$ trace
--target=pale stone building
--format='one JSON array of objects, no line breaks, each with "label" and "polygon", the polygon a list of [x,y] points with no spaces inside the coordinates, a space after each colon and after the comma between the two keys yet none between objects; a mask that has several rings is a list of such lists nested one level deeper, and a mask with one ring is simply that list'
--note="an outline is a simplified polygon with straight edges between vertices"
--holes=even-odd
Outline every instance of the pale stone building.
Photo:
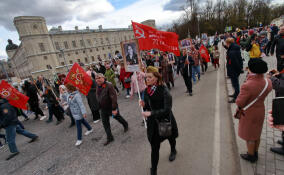
[{"label": "pale stone building", "polygon": [[[100,25],[98,29],[91,29],[87,27],[84,29],[80,29],[76,25],[74,30],[63,30],[61,26],[55,27],[52,28],[48,31],[45,19],[43,17],[35,16],[20,16],[14,18],[14,24],[18,32],[21,43],[17,49],[13,50],[7,51],[9,61],[12,62],[12,68],[17,71],[14,71],[17,77],[24,78],[31,76],[35,77],[41,75],[49,77],[56,72],[64,73],[68,72],[64,61],[70,68],[73,63],[77,62],[87,64],[98,62],[100,60],[106,60],[114,56],[115,51],[118,50],[121,54],[120,42],[132,39],[134,39],[134,34],[131,27],[125,28],[121,28],[105,29]],[[155,27],[155,20],[147,20],[145,23]]]}]

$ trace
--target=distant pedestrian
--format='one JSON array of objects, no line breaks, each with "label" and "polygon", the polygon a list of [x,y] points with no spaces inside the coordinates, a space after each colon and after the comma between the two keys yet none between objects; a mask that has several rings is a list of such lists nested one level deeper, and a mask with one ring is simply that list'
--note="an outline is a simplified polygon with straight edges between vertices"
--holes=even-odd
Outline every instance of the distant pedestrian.
[{"label": "distant pedestrian", "polygon": [[220,54],[219,50],[217,45],[214,46],[213,55],[213,62],[215,69],[219,68],[220,66],[219,62]]},{"label": "distant pedestrian", "polygon": [[72,84],[69,83],[65,85],[69,93],[69,95],[67,99],[68,104],[70,108],[72,115],[75,120],[77,128],[77,141],[74,146],[78,146],[82,144],[82,123],[87,129],[87,131],[85,133],[86,136],[93,132],[93,130],[92,128],[85,119],[87,116],[86,108],[85,107],[83,103],[82,98],[80,94],[77,90]]},{"label": "distant pedestrian", "polygon": [[276,36],[272,43],[271,50],[271,56],[275,55],[274,54],[275,47],[276,47],[276,51],[277,65],[277,70],[280,71],[281,71],[281,66],[284,62],[284,26],[283,24],[280,28],[279,35]]},{"label": "distant pedestrian", "polygon": [[64,112],[65,112],[67,116],[69,116],[71,120],[71,125],[70,123],[69,128],[73,127],[75,125],[75,121],[72,115],[70,108],[68,104],[68,93],[66,88],[65,85],[61,85],[59,86],[60,98],[58,99],[60,102],[60,104],[64,110]]}]

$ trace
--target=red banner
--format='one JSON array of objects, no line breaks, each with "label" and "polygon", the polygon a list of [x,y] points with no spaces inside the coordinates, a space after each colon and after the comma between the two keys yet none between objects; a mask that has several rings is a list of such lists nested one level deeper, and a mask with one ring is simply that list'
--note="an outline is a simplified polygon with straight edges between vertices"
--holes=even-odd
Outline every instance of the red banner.
[{"label": "red banner", "polygon": [[210,62],[210,57],[208,51],[204,45],[202,45],[199,50],[200,54],[200,55],[206,62]]},{"label": "red banner", "polygon": [[74,63],[72,67],[67,75],[67,77],[65,79],[64,84],[70,83],[72,84],[79,89],[79,91],[85,95],[87,95],[92,85],[92,80],[90,76],[86,73],[82,67],[80,67],[78,63]]},{"label": "red banner", "polygon": [[7,99],[12,106],[23,109],[27,110],[27,103],[29,99],[30,98],[21,93],[16,89],[9,84],[4,80],[2,80],[0,84],[0,93],[1,97]]},{"label": "red banner", "polygon": [[176,56],[180,56],[180,54],[178,42],[178,36],[176,33],[172,32],[159,31],[153,28],[146,25],[141,24],[134,22],[132,22],[133,29],[134,33],[136,39],[138,39],[139,47],[141,50],[145,50],[158,49],[162,51],[164,51],[173,52]]}]

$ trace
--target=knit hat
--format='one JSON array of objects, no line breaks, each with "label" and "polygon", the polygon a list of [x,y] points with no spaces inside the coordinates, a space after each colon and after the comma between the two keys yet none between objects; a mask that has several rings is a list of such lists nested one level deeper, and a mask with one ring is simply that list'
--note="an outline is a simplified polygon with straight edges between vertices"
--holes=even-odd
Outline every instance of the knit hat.
[{"label": "knit hat", "polygon": [[249,70],[253,73],[259,74],[263,74],[267,72],[268,70],[267,63],[261,59],[259,58],[253,58],[249,60],[248,64]]},{"label": "knit hat", "polygon": [[249,32],[249,36],[250,35],[254,34],[254,30],[252,29],[250,30],[249,30],[248,34]]},{"label": "knit hat", "polygon": [[148,66],[147,69],[147,73],[150,73],[159,72],[157,68],[152,66]]}]

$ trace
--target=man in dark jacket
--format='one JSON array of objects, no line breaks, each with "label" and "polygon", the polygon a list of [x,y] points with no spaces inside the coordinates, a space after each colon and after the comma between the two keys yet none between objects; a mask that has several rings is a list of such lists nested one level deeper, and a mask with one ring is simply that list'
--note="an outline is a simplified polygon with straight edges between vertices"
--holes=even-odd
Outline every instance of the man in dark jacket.
[{"label": "man in dark jacket", "polygon": [[240,46],[234,43],[234,39],[232,38],[227,38],[226,41],[226,45],[228,49],[227,52],[227,64],[226,62],[227,74],[230,79],[231,79],[232,85],[234,89],[235,93],[229,96],[232,97],[234,98],[228,102],[231,103],[235,103],[235,101],[240,91],[239,79],[239,75],[243,72],[243,64],[241,55]]},{"label": "man in dark jacket", "polygon": [[273,56],[275,48],[276,46],[276,50],[277,66],[277,70],[280,71],[281,71],[281,66],[284,61],[284,26],[283,24],[280,28],[279,35],[277,35],[272,43],[271,50],[271,56]]},{"label": "man in dark jacket", "polygon": [[39,137],[35,135],[26,131],[18,125],[19,121],[18,120],[17,112],[14,107],[9,104],[8,100],[4,99],[3,100],[0,96],[0,128],[5,128],[7,141],[8,143],[9,149],[11,153],[6,159],[7,160],[9,160],[19,154],[19,152],[18,150],[15,142],[16,132],[27,137],[31,138],[31,139],[30,143],[35,141],[35,140]]},{"label": "man in dark jacket", "polygon": [[191,56],[188,55],[188,53],[186,53],[186,50],[183,50],[183,55],[179,57],[178,66],[182,76],[183,76],[184,81],[187,88],[187,91],[191,97],[193,95],[192,92],[192,65],[194,65],[194,61]]},{"label": "man in dark jacket", "polygon": [[88,103],[92,113],[93,117],[93,122],[95,123],[99,122],[100,118],[99,107],[98,101],[96,95],[96,90],[97,86],[95,81],[92,75],[92,81],[93,81],[90,91],[88,93],[87,97]]},{"label": "man in dark jacket", "polygon": [[29,98],[28,102],[30,107],[31,111],[35,112],[36,118],[35,116],[35,120],[39,118],[38,115],[40,114],[42,116],[41,120],[42,120],[47,117],[43,115],[43,113],[39,106],[39,101],[37,93],[38,92],[35,86],[36,85],[34,85],[27,81],[25,81],[24,84],[24,89],[26,93],[26,94]]},{"label": "man in dark jacket", "polygon": [[101,117],[104,128],[107,135],[107,140],[104,144],[105,147],[107,145],[114,140],[111,131],[111,129],[109,121],[109,117],[111,116],[124,126],[124,132],[128,132],[128,124],[119,113],[117,101],[117,95],[115,90],[112,84],[108,82],[106,82],[106,80],[103,74],[99,73],[97,74],[96,75],[96,79],[97,87],[96,94],[99,105],[99,107],[101,111]]}]

